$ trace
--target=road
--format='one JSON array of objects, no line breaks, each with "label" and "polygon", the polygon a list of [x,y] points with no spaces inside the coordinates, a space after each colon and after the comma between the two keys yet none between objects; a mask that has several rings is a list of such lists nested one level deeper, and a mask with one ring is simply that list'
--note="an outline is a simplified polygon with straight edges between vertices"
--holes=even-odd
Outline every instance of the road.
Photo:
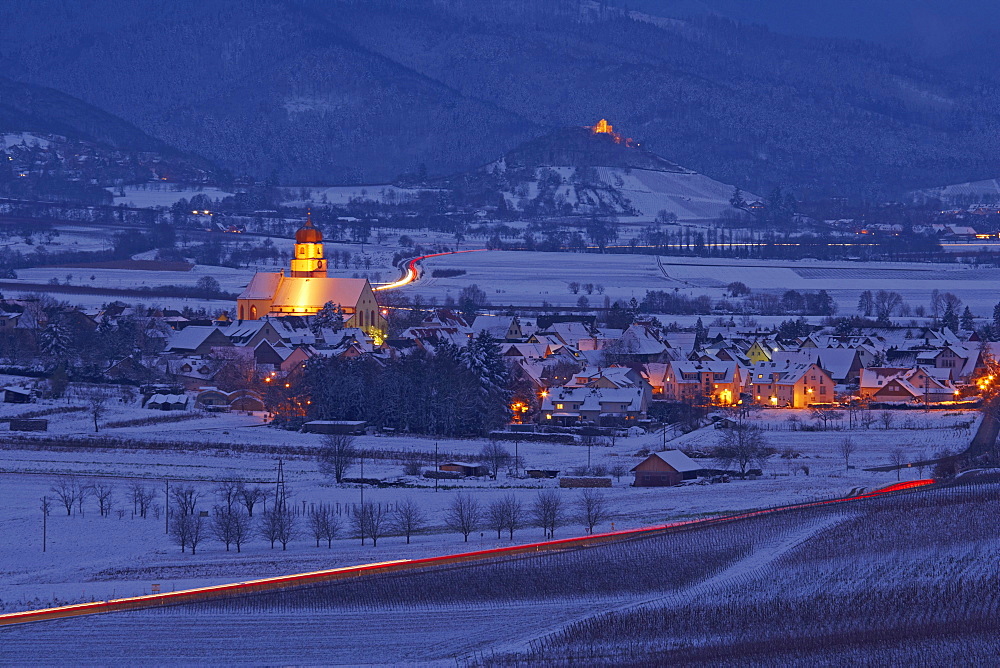
[{"label": "road", "polygon": [[418,263],[428,258],[464,253],[479,252],[485,251],[489,249],[471,249],[455,251],[429,254],[410,259],[406,266],[403,276],[398,280],[392,283],[381,285],[374,288],[375,291],[380,291],[397,289],[411,284],[419,278],[420,273],[418,267]]},{"label": "road", "polygon": [[178,591],[11,613],[0,615],[0,626],[46,621],[63,618],[161,607],[266,591],[297,588],[301,586],[380,574],[517,556],[528,556],[539,553],[584,548],[599,544],[678,532],[702,526],[743,520],[768,514],[877,497],[885,494],[912,490],[935,484],[933,480],[915,480],[899,483],[860,495],[795,504],[716,517],[689,520],[661,525],[493,549],[411,560],[396,560],[205,587]]}]

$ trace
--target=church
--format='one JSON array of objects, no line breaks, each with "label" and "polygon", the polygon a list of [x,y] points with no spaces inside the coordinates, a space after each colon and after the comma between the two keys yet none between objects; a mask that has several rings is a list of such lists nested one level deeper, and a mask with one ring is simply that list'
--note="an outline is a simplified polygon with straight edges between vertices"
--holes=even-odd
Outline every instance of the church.
[{"label": "church", "polygon": [[304,226],[296,232],[294,253],[289,272],[257,272],[237,300],[237,317],[241,320],[256,320],[267,316],[314,315],[328,302],[339,305],[345,316],[345,327],[362,329],[365,333],[378,339],[384,338],[389,325],[380,309],[371,286],[367,279],[336,278],[327,276],[327,264],[324,255],[322,234],[308,217]]}]

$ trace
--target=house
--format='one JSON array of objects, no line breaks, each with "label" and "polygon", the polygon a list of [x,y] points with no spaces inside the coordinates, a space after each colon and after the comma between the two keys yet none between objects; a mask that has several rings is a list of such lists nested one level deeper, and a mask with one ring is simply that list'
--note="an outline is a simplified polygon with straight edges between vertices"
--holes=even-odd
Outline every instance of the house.
[{"label": "house", "polygon": [[214,347],[230,347],[234,345],[222,330],[214,326],[189,326],[180,331],[172,332],[166,346],[166,353],[177,353],[185,355],[200,356],[208,355]]},{"label": "house", "polygon": [[646,459],[631,470],[636,475],[632,486],[641,487],[664,486],[674,486],[679,484],[683,481],[697,478],[698,472],[704,468],[679,450],[669,450],[650,454]]},{"label": "house", "polygon": [[879,402],[894,403],[910,403],[917,402],[935,403],[954,400],[957,391],[950,380],[948,370],[925,366],[918,366],[914,368],[882,367],[865,368],[862,372],[859,390],[861,398]]},{"label": "house", "polygon": [[746,373],[737,362],[729,361],[704,362],[700,361],[673,361],[668,363],[663,381],[663,391],[662,398],[667,401],[680,401],[695,404],[711,403],[718,405],[731,405],[738,402],[747,382]]},{"label": "house", "polygon": [[567,426],[582,422],[587,422],[604,426],[615,426],[632,422],[645,417],[648,404],[647,394],[640,388],[592,388],[588,387],[566,388],[554,388],[544,397],[540,414],[545,423]]},{"label": "house", "polygon": [[777,407],[805,408],[813,404],[831,403],[835,401],[835,383],[828,373],[815,363],[789,363],[782,365],[775,362],[760,362],[752,370],[752,394],[755,403]]},{"label": "house", "polygon": [[237,301],[238,320],[257,320],[266,316],[315,315],[328,303],[339,305],[345,317],[345,326],[359,328],[371,335],[383,338],[388,329],[388,323],[384,316],[367,279],[332,278],[327,276],[327,266],[323,248],[323,236],[310,219],[296,232],[294,252],[289,274],[283,272],[257,272]]},{"label": "house", "polygon": [[464,462],[450,462],[439,465],[439,471],[457,472],[466,477],[475,477],[486,476],[489,472],[487,466],[480,464]]},{"label": "house", "polygon": [[497,340],[512,342],[525,340],[518,317],[512,316],[498,316],[480,315],[475,320],[471,328],[474,337],[482,333],[487,333]]}]

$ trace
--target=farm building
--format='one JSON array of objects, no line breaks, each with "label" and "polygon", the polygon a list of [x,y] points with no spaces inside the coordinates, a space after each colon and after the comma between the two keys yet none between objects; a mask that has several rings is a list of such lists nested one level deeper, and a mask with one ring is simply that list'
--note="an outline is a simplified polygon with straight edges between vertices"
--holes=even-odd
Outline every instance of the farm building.
[{"label": "farm building", "polygon": [[689,457],[679,450],[669,450],[667,451],[653,453],[631,470],[635,475],[633,486],[641,487],[656,486],[672,486],[680,484],[684,480],[697,478],[697,472],[703,468]]},{"label": "farm building", "polygon": [[188,397],[182,394],[154,394],[149,398],[144,407],[148,409],[168,411],[173,410],[185,410],[188,405]]},{"label": "farm building", "polygon": [[302,427],[302,431],[306,433],[332,434],[349,435],[364,435],[367,424],[365,421],[317,421],[306,422]]},{"label": "farm building", "polygon": [[4,403],[30,403],[33,398],[31,390],[20,387],[3,387],[3,399]]},{"label": "farm building", "polygon": [[439,465],[439,470],[459,473],[466,477],[479,476],[485,476],[489,474],[488,469],[485,465],[465,462],[450,462]]}]

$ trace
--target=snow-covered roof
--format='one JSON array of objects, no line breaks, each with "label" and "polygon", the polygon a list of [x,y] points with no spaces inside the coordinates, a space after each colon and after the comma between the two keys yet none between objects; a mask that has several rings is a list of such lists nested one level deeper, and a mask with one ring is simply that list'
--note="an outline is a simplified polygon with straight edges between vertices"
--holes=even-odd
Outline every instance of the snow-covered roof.
[{"label": "snow-covered roof", "polygon": [[676,471],[680,473],[699,471],[704,468],[689,457],[680,450],[667,450],[665,451],[652,453],[649,457],[657,457],[667,464]]}]

